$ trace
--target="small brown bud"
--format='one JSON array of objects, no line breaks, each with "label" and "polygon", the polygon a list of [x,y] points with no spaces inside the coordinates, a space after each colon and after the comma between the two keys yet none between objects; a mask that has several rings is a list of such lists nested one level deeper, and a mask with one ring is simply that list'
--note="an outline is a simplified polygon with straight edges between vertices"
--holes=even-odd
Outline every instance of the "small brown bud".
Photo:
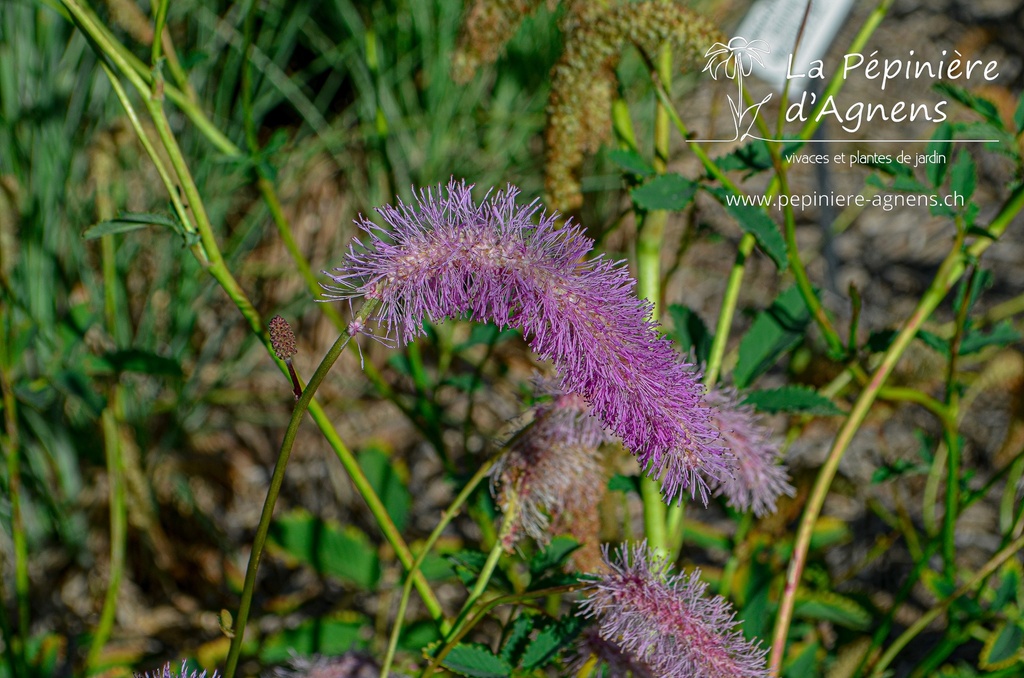
[{"label": "small brown bud", "polygon": [[269,322],[269,333],[272,347],[277,357],[281,360],[286,362],[290,360],[297,352],[295,336],[288,322],[279,315],[275,315]]}]

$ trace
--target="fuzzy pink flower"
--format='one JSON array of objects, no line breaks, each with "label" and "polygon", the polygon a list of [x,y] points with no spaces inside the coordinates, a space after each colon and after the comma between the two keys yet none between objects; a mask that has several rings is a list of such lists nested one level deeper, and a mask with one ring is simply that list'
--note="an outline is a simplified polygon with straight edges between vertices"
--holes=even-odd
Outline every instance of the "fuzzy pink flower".
[{"label": "fuzzy pink flower", "polygon": [[634,656],[657,676],[667,678],[761,678],[769,675],[765,662],[766,650],[744,639],[729,603],[720,596],[706,596],[707,583],[701,581],[697,570],[689,576],[674,573],[668,560],[649,551],[645,542],[631,547],[623,545],[609,557],[607,547],[604,554],[610,573],[595,578],[582,604],[581,615],[598,619],[600,637]]},{"label": "fuzzy pink flower", "polygon": [[535,407],[533,420],[510,438],[491,472],[491,490],[507,519],[514,522],[503,543],[508,552],[525,533],[542,544],[549,544],[552,534],[569,533],[582,547],[571,556],[575,567],[586,570],[599,567],[601,562],[598,536],[600,525],[599,504],[604,495],[607,481],[599,446],[611,439],[581,396],[564,394],[553,383],[538,381],[535,387],[536,393],[553,396],[551,400]]},{"label": "fuzzy pink flower", "polygon": [[783,495],[794,496],[795,490],[789,482],[786,467],[778,463],[779,450],[770,430],[765,427],[752,406],[740,404],[736,390],[730,389],[713,389],[706,397],[706,401],[714,410],[713,420],[722,435],[723,442],[735,458],[736,463],[731,475],[724,476],[719,483],[716,493],[726,497],[728,505],[742,512],[752,510],[758,518],[775,512],[778,498]]},{"label": "fuzzy pink flower", "polygon": [[380,301],[376,319],[385,334],[407,342],[423,332],[423,322],[466,316],[476,321],[520,329],[533,350],[554,364],[564,391],[582,395],[605,425],[623,440],[649,476],[660,478],[667,500],[680,500],[686,491],[707,501],[709,481],[728,475],[732,459],[720,445],[695,367],[682,361],[668,340],[659,335],[650,317],[651,305],[636,299],[625,265],[598,257],[587,260],[594,244],[571,221],[558,228],[556,214],[544,214],[537,202],[517,206],[515,187],[487,195],[481,203],[474,203],[469,185],[453,182],[445,189],[420,191],[415,203],[379,208],[385,227],[361,218],[357,223],[368,235],[368,242],[351,247],[342,266],[331,276],[337,285],[325,286],[331,299],[350,299],[362,296]]}]

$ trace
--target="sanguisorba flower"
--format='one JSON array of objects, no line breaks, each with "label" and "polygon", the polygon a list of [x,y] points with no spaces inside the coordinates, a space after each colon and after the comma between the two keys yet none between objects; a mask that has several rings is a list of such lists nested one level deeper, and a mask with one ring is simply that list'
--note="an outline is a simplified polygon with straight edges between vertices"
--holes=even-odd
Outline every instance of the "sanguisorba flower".
[{"label": "sanguisorba flower", "polygon": [[605,559],[610,572],[593,578],[581,607],[580,615],[597,618],[600,637],[633,655],[660,678],[759,678],[769,676],[765,660],[766,650],[744,638],[728,602],[720,596],[708,596],[698,571],[690,575],[674,573],[668,560],[651,552],[645,542],[630,547],[623,544],[610,555],[606,547]]},{"label": "sanguisorba flower", "polygon": [[706,395],[706,401],[714,410],[714,422],[721,433],[725,445],[736,459],[731,475],[724,476],[718,484],[716,493],[724,496],[731,507],[743,512],[752,510],[758,518],[775,512],[778,498],[783,495],[794,496],[795,490],[789,482],[786,466],[779,464],[779,450],[770,430],[764,425],[752,406],[740,404],[736,390],[716,388]]},{"label": "sanguisorba flower", "polygon": [[[174,672],[171,667],[170,663],[165,664],[162,671],[159,670],[143,674],[136,673],[134,678],[207,678],[207,673],[205,670],[200,673],[195,670],[188,672],[187,661],[183,661],[179,672]],[[218,674],[215,670],[209,678],[217,678]]]},{"label": "sanguisorba flower", "polygon": [[566,394],[549,382],[539,381],[535,388],[538,393],[551,396],[551,400],[535,407],[533,420],[511,438],[491,471],[492,491],[507,520],[513,521],[503,546],[509,551],[525,533],[545,546],[554,534],[570,534],[582,547],[572,555],[573,564],[580,570],[591,570],[600,566],[599,535],[599,505],[606,487],[606,478],[599,446],[610,438],[581,396]]},{"label": "sanguisorba flower", "polygon": [[622,262],[614,263],[602,257],[587,259],[594,245],[571,220],[558,228],[556,214],[543,213],[538,203],[516,205],[517,188],[489,194],[479,203],[474,202],[469,185],[452,181],[446,189],[420,191],[413,206],[403,203],[378,209],[384,227],[363,218],[357,221],[369,241],[351,246],[343,265],[330,274],[337,285],[324,285],[330,299],[348,299],[363,296],[379,303],[375,319],[385,333],[406,342],[423,333],[423,322],[466,316],[474,320],[519,328],[534,351],[553,363],[565,392],[582,395],[609,429],[623,440],[649,476],[661,478],[666,499],[679,500],[686,491],[707,501],[707,477],[713,481],[729,473],[732,458],[720,445],[709,408],[703,403],[699,374],[675,352],[669,340],[660,336],[650,316],[650,305],[633,295],[634,283]]}]

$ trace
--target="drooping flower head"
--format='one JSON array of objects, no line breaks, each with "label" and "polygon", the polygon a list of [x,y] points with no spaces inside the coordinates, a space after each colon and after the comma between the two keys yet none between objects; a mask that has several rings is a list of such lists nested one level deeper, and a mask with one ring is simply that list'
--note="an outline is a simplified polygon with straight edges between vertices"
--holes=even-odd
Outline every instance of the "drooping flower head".
[{"label": "drooping flower head", "polygon": [[706,395],[706,402],[714,409],[713,419],[722,436],[725,445],[735,457],[736,464],[731,475],[724,476],[718,485],[716,493],[726,497],[728,505],[742,512],[752,510],[758,518],[775,512],[778,498],[783,495],[793,496],[795,491],[788,478],[786,467],[778,463],[779,450],[770,430],[763,424],[752,406],[740,404],[736,390],[716,388]]},{"label": "drooping flower head", "polygon": [[765,662],[766,650],[744,638],[728,602],[720,596],[707,596],[707,584],[701,581],[698,572],[689,575],[673,573],[670,561],[648,550],[645,542],[630,547],[623,545],[611,554],[604,550],[609,573],[593,579],[580,611],[583,616],[597,618],[600,637],[634,656],[657,676],[667,678],[761,678],[769,675]]},{"label": "drooping flower head", "polygon": [[573,564],[580,570],[592,570],[600,565],[599,538],[599,505],[607,484],[599,446],[610,438],[581,396],[562,392],[553,384],[541,381],[536,386],[537,393],[551,395],[551,400],[535,407],[533,420],[511,438],[491,471],[491,489],[508,521],[513,520],[512,529],[508,531],[504,546],[509,551],[524,533],[546,546],[553,534],[571,534],[582,547],[572,555]]},{"label": "drooping flower head", "polygon": [[[183,661],[179,672],[174,672],[171,667],[170,663],[165,664],[162,671],[159,670],[143,674],[135,673],[135,678],[207,678],[207,670],[200,673],[196,670],[188,672],[187,661]],[[209,678],[217,678],[218,674],[215,670]]]},{"label": "drooping flower head", "polygon": [[556,214],[542,213],[537,201],[524,206],[516,205],[517,188],[489,194],[479,203],[474,202],[469,185],[452,181],[446,189],[420,191],[414,205],[386,206],[378,210],[386,225],[380,226],[362,217],[358,222],[369,242],[354,244],[332,277],[336,285],[324,285],[330,299],[349,299],[362,296],[379,303],[375,318],[384,333],[406,342],[423,333],[423,322],[463,316],[521,330],[532,349],[555,366],[565,393],[582,395],[610,431],[619,436],[649,476],[662,478],[663,493],[670,500],[680,499],[686,491],[707,501],[707,477],[713,481],[727,474],[732,459],[720,445],[695,367],[682,361],[667,338],[660,337],[650,316],[651,307],[633,294],[634,283],[624,265],[599,257],[587,260],[594,243],[571,221],[558,228]]}]

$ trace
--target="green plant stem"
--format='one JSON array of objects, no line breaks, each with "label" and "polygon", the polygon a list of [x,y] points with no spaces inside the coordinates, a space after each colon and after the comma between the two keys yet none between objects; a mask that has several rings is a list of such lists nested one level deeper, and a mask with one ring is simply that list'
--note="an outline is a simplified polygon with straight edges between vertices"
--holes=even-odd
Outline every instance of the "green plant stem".
[{"label": "green plant stem", "polygon": [[770,670],[778,676],[781,668],[796,595],[810,543],[810,538],[841,459],[857,430],[864,420],[879,391],[919,329],[952,287],[964,274],[968,261],[976,261],[984,252],[1006,229],[1015,215],[1024,207],[1024,186],[1017,188],[991,223],[988,231],[992,236],[979,238],[962,252],[963,233],[959,232],[953,248],[941,265],[933,281],[885,354],[866,387],[858,398],[837,435],[824,464],[820,470],[800,523],[776,621],[770,657]]},{"label": "green plant stem", "polygon": [[943,432],[948,452],[946,456],[947,480],[945,499],[945,513],[943,522],[942,549],[945,576],[952,582],[955,575],[955,528],[959,510],[959,498],[961,451],[957,422],[957,416],[959,404],[959,393],[957,383],[957,371],[959,351],[966,328],[972,290],[976,277],[977,267],[971,266],[965,281],[963,298],[957,311],[954,335],[949,343],[950,351],[947,367],[945,390],[946,405],[952,416],[944,422]]},{"label": "green plant stem", "polygon": [[161,58],[162,38],[166,22],[168,9],[168,0],[156,0],[153,4],[152,10],[154,14],[154,29],[153,40],[151,48],[151,65],[156,68]]},{"label": "green plant stem", "polygon": [[[343,333],[329,350],[304,388],[302,395],[296,404],[284,436],[254,540],[246,573],[238,615],[235,622],[235,634],[230,648],[225,671],[225,678],[232,678],[237,667],[246,625],[251,607],[257,572],[273,515],[274,507],[282,485],[287,464],[302,418],[313,402],[313,396],[332,366],[352,337],[347,333]],[[382,529],[386,523],[394,530],[394,525],[383,506],[370,508]],[[368,300],[360,310],[358,318],[364,322],[376,308],[377,301]],[[425,597],[425,602],[435,619],[440,616],[440,607],[432,594]],[[370,484],[361,471],[353,479],[359,490],[362,483]],[[408,549],[404,557],[399,556],[406,568],[410,568],[412,563]]]},{"label": "green plant stem", "polygon": [[495,459],[490,459],[478,469],[459,494],[442,514],[440,520],[419,551],[406,576],[394,625],[380,675],[384,678],[388,676],[394,658],[401,632],[407,607],[411,594],[413,575],[419,572],[420,568],[444,530],[479,484],[489,473],[494,463]]},{"label": "green plant stem", "polygon": [[350,334],[342,333],[329,350],[304,388],[301,396],[295,406],[284,436],[272,476],[252,547],[244,581],[238,614],[234,621],[234,632],[225,669],[225,678],[232,678],[236,670],[255,588],[256,576],[268,534],[277,498],[283,483],[286,468],[299,426],[319,386],[351,338]]},{"label": "green plant stem", "polygon": [[[651,315],[656,323],[660,317],[661,295],[661,252],[664,240],[664,232],[669,212],[662,210],[651,210],[644,215],[639,231],[637,245],[638,295],[652,304]],[[666,520],[666,506],[662,496],[660,480],[643,473],[640,479],[640,491],[642,496],[645,535],[649,546],[656,551],[665,553],[670,546]],[[659,99],[655,104],[654,144],[655,149],[653,166],[658,174],[663,174],[666,170],[670,146],[670,131],[669,108]],[[652,75],[662,89],[667,91],[671,84],[672,68],[672,51],[667,45],[661,48],[657,57],[656,70]]]},{"label": "green plant stem", "polygon": [[955,591],[925,613],[892,643],[874,667],[871,675],[881,677],[888,666],[904,647],[915,637],[943,613],[957,599],[973,590],[976,585],[994,572],[1024,547],[1024,535],[1011,543],[994,555],[974,576]]},{"label": "green plant stem", "polygon": [[110,564],[109,579],[99,620],[94,632],[85,666],[86,676],[97,666],[100,656],[113,628],[119,593],[125,567],[127,532],[127,513],[121,453],[120,434],[117,416],[119,405],[116,385],[111,400],[101,414],[105,454],[108,472],[110,511]]},{"label": "green plant stem", "polygon": [[[800,256],[796,235],[795,214],[790,200],[783,208],[784,232],[787,248],[787,259],[804,302],[822,333],[833,355],[840,356],[844,353],[843,343],[814,290]],[[775,176],[781,194],[790,195],[787,171],[778,150],[774,144],[767,145],[775,170]]]}]

